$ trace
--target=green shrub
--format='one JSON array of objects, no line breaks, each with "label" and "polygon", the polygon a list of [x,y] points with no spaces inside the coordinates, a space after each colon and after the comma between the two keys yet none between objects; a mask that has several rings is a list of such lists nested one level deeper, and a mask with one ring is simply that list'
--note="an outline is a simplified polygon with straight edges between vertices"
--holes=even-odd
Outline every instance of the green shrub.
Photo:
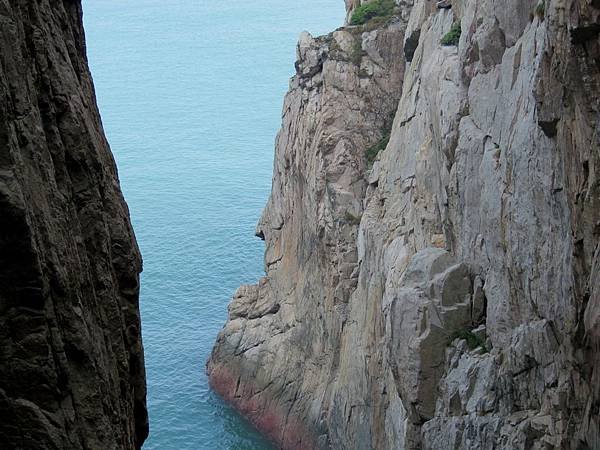
[{"label": "green shrub", "polygon": [[542,20],[544,19],[545,15],[545,4],[542,0],[540,3],[538,3],[535,9],[535,12],[538,17]]},{"label": "green shrub", "polygon": [[354,216],[351,212],[347,211],[346,210],[345,216],[345,220],[348,224],[353,225],[359,225],[361,220],[361,216]]},{"label": "green shrub", "polygon": [[383,27],[389,19],[390,19],[391,15],[386,15],[384,16],[378,16],[373,18],[366,23],[365,23],[363,27],[363,31],[367,31],[368,32]]},{"label": "green shrub", "polygon": [[475,334],[471,331],[466,329],[456,331],[452,336],[452,339],[461,339],[466,340],[468,346],[471,351],[479,347],[481,347],[484,353],[487,353],[489,350],[485,343],[485,339]]},{"label": "green shrub", "polygon": [[370,169],[377,157],[380,152],[385,149],[389,142],[390,138],[390,131],[386,130],[383,137],[373,146],[366,150],[365,155],[367,161],[367,165]]},{"label": "green shrub", "polygon": [[452,27],[450,31],[441,39],[441,44],[445,46],[454,46],[458,45],[461,34],[461,26],[459,22],[456,22]]},{"label": "green shrub", "polygon": [[359,38],[355,39],[349,57],[350,57],[350,61],[357,65],[360,65],[362,58],[365,53],[362,48],[362,40],[359,36]]},{"label": "green shrub", "polygon": [[394,0],[371,0],[370,2],[363,4],[356,8],[351,17],[350,24],[353,25],[360,25],[364,24],[373,18],[377,17],[390,16],[393,12],[395,4]]}]

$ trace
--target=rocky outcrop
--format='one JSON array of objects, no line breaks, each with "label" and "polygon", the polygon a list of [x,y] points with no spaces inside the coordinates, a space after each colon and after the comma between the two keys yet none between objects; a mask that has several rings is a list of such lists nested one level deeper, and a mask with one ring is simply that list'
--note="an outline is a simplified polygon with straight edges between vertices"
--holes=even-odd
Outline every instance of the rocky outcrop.
[{"label": "rocky outcrop", "polygon": [[[219,336],[207,368],[214,388],[285,449],[315,448],[356,449],[463,449],[600,448],[600,269],[600,75],[599,4],[588,0],[454,0],[450,9],[438,10],[432,0],[399,1],[396,18],[382,25],[344,28],[325,38],[301,37],[296,74],[285,103],[283,125],[277,143],[272,194],[257,231],[266,241],[266,275],[257,286],[241,287],[230,306],[230,319]],[[386,131],[384,117],[392,108],[395,112],[389,142],[370,168],[362,156]],[[340,61],[349,51],[344,36],[359,38],[364,55]],[[458,23],[462,31],[456,45],[440,45],[443,37]]]},{"label": "rocky outcrop", "polygon": [[140,449],[148,431],[145,401],[145,380],[138,305],[140,257],[129,220],[127,207],[120,192],[115,164],[102,130],[86,58],[80,1],[34,1],[0,0],[0,447],[7,449]]},{"label": "rocky outcrop", "polygon": [[338,368],[343,327],[349,313],[348,302],[357,285],[359,269],[357,238],[367,184],[363,176],[367,168],[364,150],[380,141],[388,130],[400,96],[404,64],[401,56],[404,24],[396,19],[381,29],[363,33],[356,29],[342,29],[316,40],[307,33],[300,35],[296,73],[284,103],[283,126],[278,136],[272,193],[257,230],[266,243],[265,261],[267,274],[256,286],[244,286],[238,290],[230,307],[230,321],[220,337],[209,366],[211,384],[215,390],[231,402],[272,438],[293,449],[320,447],[327,438],[326,417],[321,405],[331,401],[333,381]]}]

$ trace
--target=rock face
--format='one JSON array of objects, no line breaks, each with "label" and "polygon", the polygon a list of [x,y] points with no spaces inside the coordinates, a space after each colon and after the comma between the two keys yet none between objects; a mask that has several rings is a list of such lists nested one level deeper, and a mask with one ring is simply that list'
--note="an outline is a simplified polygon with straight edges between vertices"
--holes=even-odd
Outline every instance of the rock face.
[{"label": "rock face", "polygon": [[[590,0],[454,0],[450,9],[438,10],[432,0],[399,1],[396,17],[386,22],[343,28],[321,39],[302,34],[298,48],[297,72],[285,101],[283,125],[277,141],[272,193],[256,233],[266,241],[266,276],[256,285],[239,288],[230,306],[230,318],[219,336],[207,367],[213,388],[285,449],[600,449],[600,3]],[[364,155],[385,133],[389,112],[394,115],[389,142],[371,168]],[[441,39],[458,22],[462,31],[457,45],[441,46]],[[345,1],[350,10],[359,2]]]},{"label": "rock face", "polygon": [[102,130],[86,58],[80,1],[51,1],[1,0],[0,5],[0,446],[4,449],[139,449],[148,432],[145,402],[145,380],[138,305],[140,257],[129,220],[128,210],[119,188],[115,164]]}]

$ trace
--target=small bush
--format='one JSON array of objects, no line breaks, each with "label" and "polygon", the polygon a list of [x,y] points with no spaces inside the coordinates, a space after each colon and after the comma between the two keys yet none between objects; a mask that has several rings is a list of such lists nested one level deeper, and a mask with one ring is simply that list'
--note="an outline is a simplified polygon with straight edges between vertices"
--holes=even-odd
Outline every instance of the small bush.
[{"label": "small bush", "polygon": [[367,167],[371,168],[378,155],[381,151],[385,149],[389,142],[390,138],[390,131],[386,129],[386,132],[382,138],[378,142],[378,143],[371,147],[366,150],[365,155],[367,162]]},{"label": "small bush", "polygon": [[359,37],[354,41],[352,49],[349,56],[350,57],[350,61],[357,65],[360,65],[362,58],[365,53],[362,48],[362,39]]},{"label": "small bush", "polygon": [[484,353],[487,353],[489,350],[485,343],[485,339],[475,334],[471,331],[466,329],[456,331],[452,336],[452,339],[461,339],[466,340],[468,346],[471,351],[479,347],[481,347]]},{"label": "small bush", "polygon": [[361,25],[376,17],[382,17],[391,15],[393,12],[395,4],[394,0],[373,0],[356,8],[351,17],[350,24],[353,25]]},{"label": "small bush", "polygon": [[461,34],[461,27],[459,22],[456,22],[452,27],[450,31],[441,39],[441,44],[445,46],[454,46],[458,45]]},{"label": "small bush", "polygon": [[345,220],[348,224],[353,225],[359,225],[361,220],[361,218],[359,215],[358,217],[353,215],[351,212],[347,211],[346,210],[345,216]]},{"label": "small bush", "polygon": [[363,31],[369,32],[382,27],[388,22],[391,16],[392,15],[387,15],[383,16],[378,16],[373,18],[366,23],[365,23],[363,27]]},{"label": "small bush", "polygon": [[541,19],[539,20],[543,20],[545,16],[545,5],[543,1],[539,3],[538,3],[535,9],[535,14]]}]

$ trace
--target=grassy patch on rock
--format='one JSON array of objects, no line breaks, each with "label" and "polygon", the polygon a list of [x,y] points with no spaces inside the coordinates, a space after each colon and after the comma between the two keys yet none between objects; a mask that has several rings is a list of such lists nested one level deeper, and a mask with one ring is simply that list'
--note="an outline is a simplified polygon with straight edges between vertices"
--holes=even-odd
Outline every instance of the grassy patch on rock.
[{"label": "grassy patch on rock", "polygon": [[362,48],[362,40],[360,37],[354,41],[352,49],[349,56],[350,57],[350,61],[357,65],[360,65],[362,58],[365,53]]},{"label": "grassy patch on rock", "polygon": [[441,45],[446,46],[454,46],[458,45],[461,34],[461,26],[459,22],[457,22],[452,25],[451,30],[442,37],[441,41]]},{"label": "grassy patch on rock", "polygon": [[544,20],[545,14],[545,3],[542,1],[538,3],[535,9],[535,14],[541,19],[539,20]]},{"label": "grassy patch on rock", "polygon": [[365,157],[367,164],[367,168],[371,169],[380,152],[384,150],[387,146],[389,142],[391,134],[394,119],[396,111],[395,110],[390,113],[389,117],[385,120],[381,130],[381,136],[382,136],[378,142],[372,146],[366,149],[365,153]]},{"label": "grassy patch on rock", "polygon": [[369,2],[361,5],[355,9],[351,17],[350,24],[353,25],[362,25],[366,23],[370,20],[377,17],[388,17],[392,15],[394,10],[395,4],[394,0],[372,0]]},{"label": "grassy patch on rock", "polygon": [[452,339],[461,339],[465,340],[469,349],[472,350],[481,347],[484,353],[490,352],[485,343],[485,338],[479,335],[478,335],[467,329],[462,329],[457,331],[452,335]]},{"label": "grassy patch on rock", "polygon": [[366,150],[365,155],[367,161],[367,165],[370,169],[372,167],[379,153],[384,150],[389,142],[390,138],[390,131],[387,131],[379,141],[374,145],[370,147]]},{"label": "grassy patch on rock", "polygon": [[346,211],[345,216],[345,222],[351,225],[357,226],[360,224],[361,220],[362,217],[353,215],[350,211]]}]

